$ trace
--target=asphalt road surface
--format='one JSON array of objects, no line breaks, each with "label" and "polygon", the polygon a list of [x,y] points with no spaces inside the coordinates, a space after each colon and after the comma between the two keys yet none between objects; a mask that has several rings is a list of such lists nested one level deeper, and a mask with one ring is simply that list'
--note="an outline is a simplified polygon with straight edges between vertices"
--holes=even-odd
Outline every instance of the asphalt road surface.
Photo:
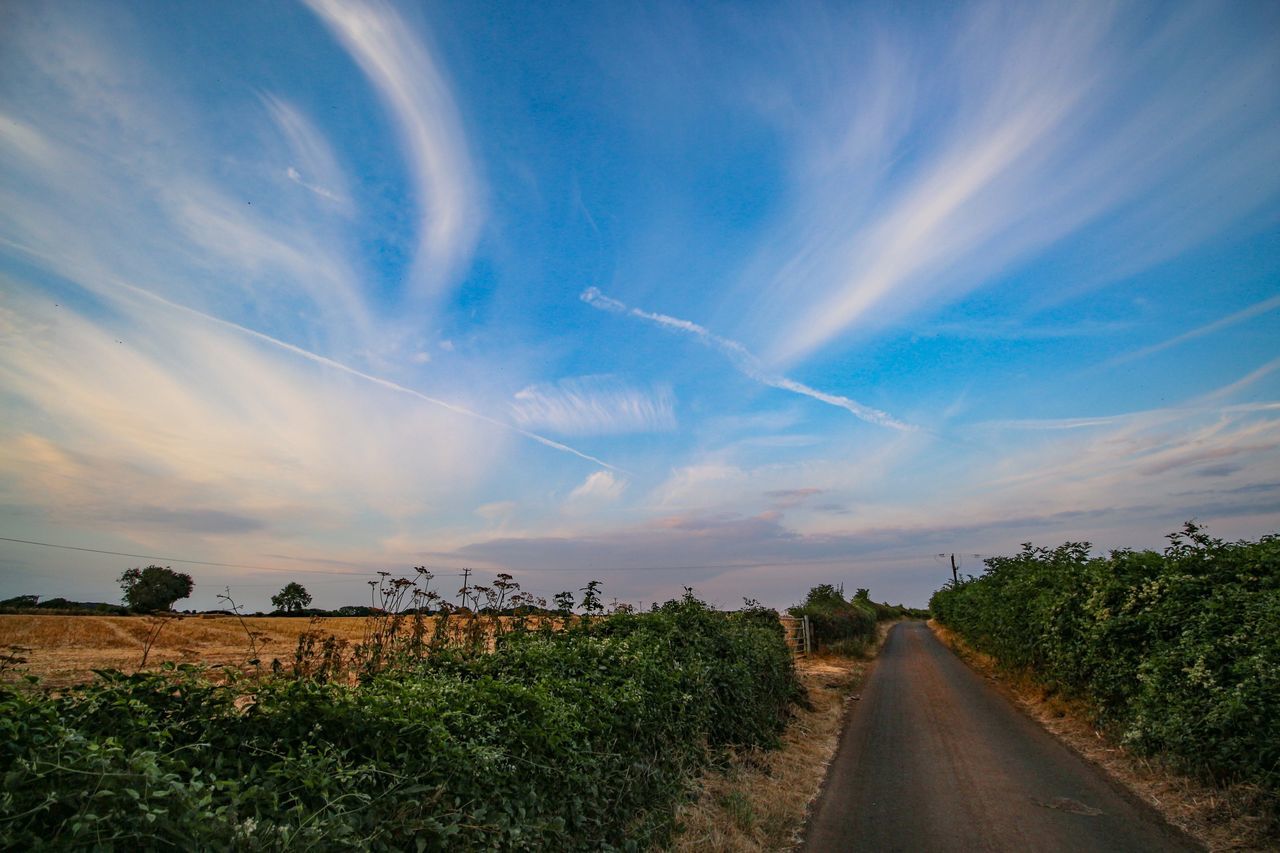
[{"label": "asphalt road surface", "polygon": [[1164,822],[1154,811],[1117,789],[1097,770],[1013,707],[1001,694],[938,641],[924,623],[906,621],[893,628],[850,716],[815,810],[806,829],[804,851],[1174,851],[1203,849]]}]

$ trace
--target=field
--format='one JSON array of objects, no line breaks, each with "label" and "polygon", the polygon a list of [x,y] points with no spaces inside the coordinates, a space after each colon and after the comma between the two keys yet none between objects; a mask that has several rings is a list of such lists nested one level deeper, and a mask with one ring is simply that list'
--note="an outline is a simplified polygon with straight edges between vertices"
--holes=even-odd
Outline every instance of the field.
[{"label": "field", "polygon": [[[119,669],[131,672],[140,663],[146,638],[156,623],[146,617],[124,616],[0,615],[0,650],[18,646],[27,662],[22,667],[51,685],[87,680],[95,669]],[[313,623],[305,618],[267,617],[246,617],[243,624],[235,616],[209,616],[172,617],[161,629],[150,651],[148,665],[163,663],[242,664],[251,657],[246,627],[255,634],[262,660],[268,662],[273,658],[292,659],[300,634],[314,629],[354,643],[361,640],[368,621],[363,617],[323,618]]]},{"label": "field", "polygon": [[[164,663],[239,666],[253,658],[248,636],[252,632],[261,662],[268,667],[274,658],[288,664],[295,655],[299,638],[308,631],[333,636],[352,645],[362,642],[370,625],[367,617],[327,617],[312,619],[288,617],[245,617],[242,621],[234,616],[196,615],[167,618],[162,628],[154,619],[138,616],[0,615],[0,653],[16,649],[25,662],[11,670],[36,675],[49,687],[89,681],[95,670],[116,669],[128,672],[138,669],[149,634],[160,627],[148,653],[148,669]],[[795,619],[783,620],[788,646],[797,646]],[[428,633],[434,626],[434,618],[423,619]]]}]

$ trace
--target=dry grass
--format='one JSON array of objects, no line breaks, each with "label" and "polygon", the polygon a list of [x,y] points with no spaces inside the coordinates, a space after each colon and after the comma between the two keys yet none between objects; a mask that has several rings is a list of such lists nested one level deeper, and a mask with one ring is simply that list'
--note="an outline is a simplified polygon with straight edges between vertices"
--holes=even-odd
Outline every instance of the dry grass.
[{"label": "dry grass", "polygon": [[726,766],[705,772],[699,781],[697,798],[683,805],[676,816],[683,830],[676,843],[677,851],[771,851],[795,849],[809,808],[818,794],[828,766],[835,753],[846,712],[863,681],[890,625],[881,624],[877,643],[864,659],[819,655],[799,658],[796,669],[810,701],[811,709],[798,709],[783,735],[781,748],[773,751],[750,750],[730,755]]},{"label": "dry grass", "polygon": [[[89,679],[94,669],[113,668],[131,671],[139,667],[145,638],[154,621],[148,617],[120,616],[0,615],[0,649],[18,645],[27,661],[18,670],[41,676],[47,684],[62,685]],[[241,665],[250,658],[250,643],[240,619],[229,616],[184,616],[171,618],[161,629],[149,655],[148,667],[164,662]],[[265,664],[275,657],[287,662],[292,659],[299,635],[312,629],[357,643],[362,639],[367,619],[360,617],[319,619],[315,625],[307,618],[245,617],[245,623],[256,636],[261,658]]]},{"label": "dry grass", "polygon": [[1200,841],[1211,851],[1280,850],[1275,820],[1259,814],[1266,801],[1259,788],[1251,785],[1213,786],[1187,777],[1154,760],[1133,755],[1092,725],[1092,710],[1083,702],[1070,700],[1032,680],[1028,674],[1011,673],[999,669],[994,658],[969,647],[958,635],[932,620],[928,624],[940,640],[983,675],[994,681],[997,687],[1040,724],[1078,754],[1101,769],[1139,799],[1155,808],[1167,821]]}]

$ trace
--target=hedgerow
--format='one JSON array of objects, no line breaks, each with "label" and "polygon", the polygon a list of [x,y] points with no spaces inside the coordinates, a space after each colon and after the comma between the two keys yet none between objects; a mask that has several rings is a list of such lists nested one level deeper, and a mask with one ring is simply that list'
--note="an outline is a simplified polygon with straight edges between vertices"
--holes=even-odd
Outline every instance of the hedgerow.
[{"label": "hedgerow", "polygon": [[491,653],[456,648],[399,661],[354,680],[283,674],[215,680],[208,671],[186,665],[130,675],[103,671],[94,682],[58,693],[29,684],[0,688],[0,848],[19,849],[71,848],[332,849],[643,849],[666,842],[674,832],[673,813],[693,774],[726,746],[773,746],[799,693],[790,655],[773,612],[719,613],[689,595],[649,612],[576,621],[563,631],[538,630],[502,635]]},{"label": "hedgerow", "polygon": [[875,637],[878,612],[863,590],[851,601],[844,599],[842,592],[829,583],[811,588],[803,604],[791,607],[788,612],[795,617],[808,617],[816,645],[822,649],[856,654],[862,651]]},{"label": "hedgerow", "polygon": [[1274,806],[1280,797],[1280,536],[1268,535],[1255,542],[1223,543],[1189,522],[1164,552],[1117,550],[1108,557],[1091,557],[1089,543],[1067,543],[1053,550],[1026,545],[1017,556],[988,559],[986,573],[937,591],[930,602],[935,618],[1005,665],[1029,670],[1048,685],[1090,701],[1102,722],[1141,753],[1164,755],[1185,768],[1222,781],[1249,781],[1264,787]]}]

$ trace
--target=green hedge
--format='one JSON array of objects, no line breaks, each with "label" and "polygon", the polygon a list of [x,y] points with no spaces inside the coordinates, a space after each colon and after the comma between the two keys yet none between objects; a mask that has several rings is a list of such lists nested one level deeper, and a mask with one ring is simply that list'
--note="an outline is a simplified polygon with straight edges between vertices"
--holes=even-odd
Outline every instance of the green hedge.
[{"label": "green hedge", "polygon": [[1090,557],[1088,543],[1069,543],[1052,550],[1026,545],[1018,556],[989,559],[985,574],[937,591],[930,604],[936,618],[976,647],[1011,667],[1031,669],[1045,683],[1092,701],[1104,723],[1140,752],[1168,756],[1184,767],[1224,781],[1249,780],[1268,790],[1274,804],[1280,795],[1280,537],[1269,535],[1256,542],[1223,543],[1189,523],[1164,553],[1117,551],[1105,558]]},{"label": "green hedge", "polygon": [[95,682],[60,694],[10,686],[0,691],[0,847],[15,849],[86,847],[205,849],[643,849],[671,838],[674,808],[692,777],[722,746],[773,746],[799,693],[791,658],[774,613],[719,614],[689,596],[647,614],[610,616],[566,631],[507,635],[492,654],[449,652],[388,669],[355,686],[284,677],[216,684],[196,668],[179,667],[152,674],[103,673]]},{"label": "green hedge", "polygon": [[875,638],[877,619],[877,612],[873,604],[864,597],[855,597],[853,601],[845,600],[841,592],[828,583],[811,588],[804,603],[790,608],[788,612],[795,617],[808,616],[817,647],[835,651],[858,652]]}]

